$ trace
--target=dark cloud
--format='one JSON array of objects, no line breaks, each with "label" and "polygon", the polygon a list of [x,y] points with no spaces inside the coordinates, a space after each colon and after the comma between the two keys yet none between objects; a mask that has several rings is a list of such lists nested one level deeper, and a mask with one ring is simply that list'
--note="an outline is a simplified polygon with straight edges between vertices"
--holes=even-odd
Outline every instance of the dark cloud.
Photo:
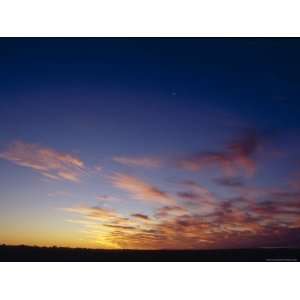
[{"label": "dark cloud", "polygon": [[205,168],[212,167],[217,167],[227,176],[232,176],[242,171],[247,175],[250,176],[254,174],[256,170],[256,162],[254,156],[262,142],[262,137],[259,136],[255,130],[247,130],[238,138],[227,144],[224,150],[220,151],[199,152],[177,161],[177,166],[183,169],[191,171],[199,171]]},{"label": "dark cloud", "polygon": [[219,178],[215,178],[214,181],[216,183],[219,185],[225,186],[228,187],[239,187],[244,186],[244,184],[241,178],[237,177],[223,177]]},{"label": "dark cloud", "polygon": [[113,228],[127,230],[132,230],[137,229],[133,226],[127,226],[119,225],[109,224],[105,224],[102,226]]},{"label": "dark cloud", "polygon": [[144,214],[137,213],[135,214],[130,215],[135,218],[145,220],[149,220],[150,219],[149,216],[148,216]]},{"label": "dark cloud", "polygon": [[190,200],[194,200],[199,198],[199,195],[193,192],[178,192],[177,195],[181,198]]},{"label": "dark cloud", "polygon": [[198,186],[198,183],[192,180],[185,180],[181,182],[183,185],[190,186]]}]

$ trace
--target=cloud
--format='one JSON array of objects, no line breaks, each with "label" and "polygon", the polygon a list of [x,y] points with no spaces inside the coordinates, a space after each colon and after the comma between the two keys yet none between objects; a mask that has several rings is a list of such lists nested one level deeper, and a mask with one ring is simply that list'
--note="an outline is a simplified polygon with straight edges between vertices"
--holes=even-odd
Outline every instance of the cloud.
[{"label": "cloud", "polygon": [[244,185],[242,180],[240,178],[236,177],[224,177],[220,178],[215,178],[214,181],[219,185],[229,187],[242,187]]},{"label": "cloud", "polygon": [[300,201],[299,203],[300,198],[298,194],[297,198],[285,199],[276,198],[276,201],[270,200],[268,200],[264,201],[253,207],[252,206],[252,211],[257,214],[264,217],[264,220],[270,219],[269,220],[283,217],[284,219],[288,219],[290,218],[300,220]]},{"label": "cloud", "polygon": [[232,142],[226,146],[225,150],[221,151],[202,152],[191,155],[185,158],[178,161],[177,164],[180,168],[191,171],[199,171],[205,168],[212,167],[216,167],[222,170],[223,173],[227,176],[233,176],[242,170],[246,175],[251,176],[255,173],[256,169],[256,163],[254,159],[254,155],[258,149],[261,142],[256,132],[254,131],[247,131],[238,139]]},{"label": "cloud", "polygon": [[105,248],[120,248],[125,247],[127,240],[133,235],[140,233],[153,233],[151,228],[152,224],[150,218],[143,214],[138,213],[128,217],[112,209],[109,209],[97,206],[93,206],[79,205],[81,206],[65,208],[62,210],[79,215],[80,219],[69,219],[66,221],[78,224],[85,228],[82,232],[89,240],[101,245]]},{"label": "cloud", "polygon": [[188,191],[189,192],[179,192],[177,193],[179,197],[184,199],[193,200],[198,199],[199,197],[196,193]]},{"label": "cloud", "polygon": [[55,180],[65,180],[73,182],[79,182],[81,177],[84,173],[85,167],[84,162],[74,155],[64,153],[48,148],[41,147],[41,145],[25,143],[21,141],[16,141],[9,146],[5,151],[0,153],[0,158],[7,160],[17,165],[30,168],[48,178]]},{"label": "cloud", "polygon": [[216,199],[215,195],[206,188],[195,182],[190,180],[186,180],[182,182],[181,181],[181,185],[185,187],[185,189],[186,190],[177,192],[177,196],[182,200],[184,200],[185,201],[181,201],[182,205],[188,206],[198,213],[201,214],[205,214],[211,212],[215,209],[217,199]]},{"label": "cloud", "polygon": [[[162,218],[162,221],[156,226],[155,230],[166,235],[162,248],[170,247],[188,249],[192,248],[245,247],[261,247],[269,245],[288,246],[300,245],[300,239],[290,233],[292,232],[300,234],[300,212],[299,197],[288,200],[287,199],[280,201],[278,195],[270,194],[268,201],[253,201],[249,199],[241,197],[224,201],[220,200],[214,203],[215,208],[212,212],[205,215],[198,215],[196,210],[179,214],[171,218]],[[161,219],[159,212],[156,216]],[[289,198],[294,196],[288,195]]]},{"label": "cloud", "polygon": [[115,173],[111,178],[113,185],[119,188],[128,192],[136,199],[148,202],[162,204],[174,204],[175,200],[167,193],[154,186],[147,183],[136,177],[131,176],[119,173]]},{"label": "cloud", "polygon": [[190,189],[188,191],[180,192],[176,193],[183,198],[192,200],[197,199],[201,199],[202,202],[208,202],[210,203],[215,201],[216,199],[214,196],[208,189],[193,181],[186,181],[182,182],[182,185]]},{"label": "cloud", "polygon": [[118,229],[127,230],[135,230],[136,228],[137,227],[131,226],[126,226],[118,225],[108,224],[104,224],[105,227],[109,227]]},{"label": "cloud", "polygon": [[152,157],[125,157],[120,156],[112,158],[114,161],[124,165],[131,166],[136,166],[148,168],[156,168],[160,167],[162,163],[160,159]]},{"label": "cloud", "polygon": [[[300,246],[300,240],[299,236],[300,230],[300,194],[295,192],[282,191],[278,192],[269,192],[265,199],[251,199],[241,196],[225,200],[218,199],[210,204],[215,207],[211,212],[201,213],[196,209],[189,209],[183,205],[169,205],[158,208],[151,218],[143,213],[137,213],[127,216],[114,210],[95,206],[81,206],[67,209],[67,211],[81,215],[84,219],[79,219],[77,223],[85,227],[85,231],[89,238],[107,247],[137,249],[190,249],[252,247],[281,246]],[[202,203],[198,202],[200,208]]]},{"label": "cloud", "polygon": [[121,215],[111,209],[103,208],[98,206],[88,207],[90,206],[81,205],[81,206],[66,208],[62,209],[68,212],[75,213],[85,216],[89,218],[98,220],[99,221],[111,221],[117,219],[119,220],[120,218],[122,219]]},{"label": "cloud", "polygon": [[96,165],[95,167],[94,165],[94,170],[95,172],[99,172],[103,170],[103,167],[100,165]]},{"label": "cloud", "polygon": [[185,208],[181,206],[178,206],[174,205],[172,206],[165,206],[158,209],[155,215],[156,218],[160,219],[171,218],[187,214],[188,212],[189,211]]},{"label": "cloud", "polygon": [[299,190],[300,188],[300,173],[298,172],[294,174],[292,174],[292,178],[290,178],[288,183],[291,188]]},{"label": "cloud", "polygon": [[96,201],[97,200],[101,202],[118,202],[122,200],[118,198],[110,195],[97,195],[96,197]]},{"label": "cloud", "polygon": [[[123,174],[117,173],[110,178],[114,185],[129,193],[135,198],[151,203],[159,203],[160,207],[151,207],[152,211],[149,215],[142,211],[130,214],[97,206],[81,206],[65,209],[69,212],[79,215],[78,225],[83,226],[87,238],[103,247],[114,248],[141,249],[194,249],[258,247],[276,246],[280,247],[295,246],[300,246],[300,189],[292,189],[288,186],[275,188],[265,187],[252,187],[236,184],[235,178],[223,178],[219,183],[235,187],[224,199],[193,180],[186,180],[181,182],[176,186],[181,188],[176,195],[177,202],[167,193],[135,177]],[[76,222],[73,217],[71,222]]]},{"label": "cloud", "polygon": [[149,216],[148,216],[144,214],[136,213],[137,214],[132,214],[131,216],[137,219],[144,220],[149,220],[150,219]]}]

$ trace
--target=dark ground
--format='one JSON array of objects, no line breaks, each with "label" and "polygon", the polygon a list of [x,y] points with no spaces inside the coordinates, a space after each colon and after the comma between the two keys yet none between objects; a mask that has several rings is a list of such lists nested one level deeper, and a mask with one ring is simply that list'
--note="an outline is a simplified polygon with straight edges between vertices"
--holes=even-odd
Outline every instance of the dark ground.
[{"label": "dark ground", "polygon": [[5,262],[45,262],[101,262],[106,261],[110,262],[117,261],[139,261],[144,262],[148,261],[191,262],[232,262],[236,261],[245,262],[274,261],[291,261],[295,262],[300,260],[300,249],[290,248],[270,248],[248,249],[205,250],[116,250],[101,250],[74,248],[48,247],[16,246],[10,246],[2,245],[0,248],[0,261]]}]

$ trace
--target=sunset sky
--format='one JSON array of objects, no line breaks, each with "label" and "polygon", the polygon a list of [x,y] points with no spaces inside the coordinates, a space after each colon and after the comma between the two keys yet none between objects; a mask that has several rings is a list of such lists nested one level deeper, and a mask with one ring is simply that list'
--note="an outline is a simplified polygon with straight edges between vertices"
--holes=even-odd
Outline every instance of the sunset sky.
[{"label": "sunset sky", "polygon": [[166,249],[191,249],[257,247],[300,247],[300,39],[161,39],[4,39],[0,41],[0,243],[15,244],[101,248]]}]

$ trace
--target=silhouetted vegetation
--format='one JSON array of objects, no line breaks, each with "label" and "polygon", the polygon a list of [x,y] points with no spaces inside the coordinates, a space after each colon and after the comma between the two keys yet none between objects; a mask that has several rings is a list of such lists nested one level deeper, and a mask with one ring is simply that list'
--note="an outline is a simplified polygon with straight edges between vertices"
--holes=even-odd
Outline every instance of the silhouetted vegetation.
[{"label": "silhouetted vegetation", "polygon": [[247,249],[202,250],[109,250],[95,249],[75,248],[53,247],[39,247],[22,245],[16,246],[0,245],[0,261],[17,261],[15,262],[29,261],[35,262],[40,261],[78,262],[117,261],[206,261],[212,262],[223,261],[272,261],[299,261],[300,257],[300,249],[290,248],[269,248]]}]

